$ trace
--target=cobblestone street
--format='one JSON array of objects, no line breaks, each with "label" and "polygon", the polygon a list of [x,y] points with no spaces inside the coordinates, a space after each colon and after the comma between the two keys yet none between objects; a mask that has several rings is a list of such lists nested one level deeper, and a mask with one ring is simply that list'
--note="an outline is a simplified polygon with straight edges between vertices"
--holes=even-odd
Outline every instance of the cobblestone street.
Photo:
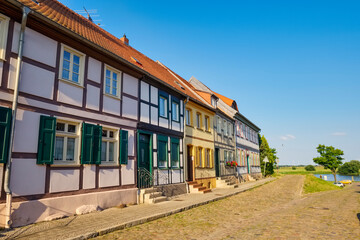
[{"label": "cobblestone street", "polygon": [[296,175],[294,176],[285,176],[278,180],[244,193],[219,201],[138,226],[119,231],[100,237],[102,239],[255,239],[360,239],[360,226],[358,217],[360,213],[360,183],[355,183],[345,189],[308,195],[301,195],[304,176]]}]

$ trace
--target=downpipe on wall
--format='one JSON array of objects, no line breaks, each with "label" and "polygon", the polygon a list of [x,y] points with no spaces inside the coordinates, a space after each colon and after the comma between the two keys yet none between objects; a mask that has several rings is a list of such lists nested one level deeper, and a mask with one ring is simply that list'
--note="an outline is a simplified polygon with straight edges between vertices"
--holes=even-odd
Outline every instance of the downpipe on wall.
[{"label": "downpipe on wall", "polygon": [[[183,145],[182,143],[183,148],[183,153],[184,153],[185,151],[184,152],[185,148],[187,150],[187,146],[183,146],[185,145],[186,131],[185,133],[186,119],[186,113],[185,115],[186,109],[186,105],[189,101],[189,96],[187,96],[186,100],[184,102],[184,113],[183,113],[185,117],[184,116],[183,123],[184,134],[183,141]],[[190,191],[187,181],[185,179],[186,189],[187,193],[191,192]],[[184,156],[184,154],[183,155],[183,162],[184,160],[183,164],[185,167],[185,162],[188,163],[185,161],[185,157],[186,159],[187,157],[188,156]],[[188,155],[187,151],[186,151],[186,155],[187,155]],[[185,176],[185,171],[184,173],[184,178]],[[188,165],[187,168],[189,167]]]},{"label": "downpipe on wall", "polygon": [[5,224],[5,228],[7,229],[11,228],[12,220],[11,222],[12,199],[12,192],[10,186],[10,180],[12,160],[13,143],[14,137],[15,125],[16,119],[17,105],[19,90],[19,84],[21,73],[23,52],[24,40],[24,36],[26,25],[28,14],[32,11],[28,7],[22,6],[22,18],[20,34],[19,41],[18,54],[16,70],[14,92],[12,106],[12,119],[10,135],[10,139],[7,162],[5,166],[4,185],[4,190],[6,194],[6,209]]}]

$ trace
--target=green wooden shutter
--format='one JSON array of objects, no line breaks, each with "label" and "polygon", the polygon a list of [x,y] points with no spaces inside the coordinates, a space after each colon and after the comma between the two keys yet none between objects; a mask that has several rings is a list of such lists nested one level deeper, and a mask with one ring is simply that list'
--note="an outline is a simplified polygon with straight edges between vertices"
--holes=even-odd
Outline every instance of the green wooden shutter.
[{"label": "green wooden shutter", "polygon": [[92,155],[93,149],[93,137],[94,127],[95,125],[84,123],[82,125],[82,137],[81,156],[81,164],[91,164],[93,161],[93,153]]},{"label": "green wooden shutter", "polygon": [[12,113],[12,109],[8,108],[0,107],[0,163],[5,163],[7,162],[9,147],[10,135],[11,121]]},{"label": "green wooden shutter", "polygon": [[54,150],[56,131],[56,118],[42,115],[40,118],[39,136],[38,141],[38,145],[37,164],[51,164],[53,163],[54,155]]},{"label": "green wooden shutter", "polygon": [[83,123],[82,128],[82,136],[81,157],[81,164],[100,164],[101,162],[101,152],[102,130],[102,126],[95,125],[86,123]]},{"label": "green wooden shutter", "polygon": [[94,143],[93,150],[93,163],[96,164],[101,164],[101,159],[102,141],[102,126],[94,126],[94,134],[93,145]]},{"label": "green wooden shutter", "polygon": [[121,141],[119,145],[120,145],[120,152],[119,156],[120,164],[125,164],[125,166],[128,162],[128,131],[122,130],[121,129],[120,135],[120,139]]}]

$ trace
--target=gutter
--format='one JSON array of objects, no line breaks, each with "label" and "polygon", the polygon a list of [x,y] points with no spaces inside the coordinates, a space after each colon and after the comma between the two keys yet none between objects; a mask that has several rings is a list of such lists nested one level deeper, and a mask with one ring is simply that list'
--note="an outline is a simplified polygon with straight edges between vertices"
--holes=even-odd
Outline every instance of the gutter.
[{"label": "gutter", "polygon": [[11,220],[12,196],[12,192],[10,188],[10,177],[11,173],[12,157],[11,157],[13,149],[13,145],[15,128],[17,108],[17,104],[19,92],[19,85],[21,73],[24,41],[25,31],[28,14],[32,11],[27,7],[22,7],[22,18],[20,34],[19,41],[18,54],[16,71],[14,92],[12,106],[12,119],[10,135],[10,140],[8,152],[8,159],[5,167],[4,186],[4,190],[6,194],[6,205],[5,228],[7,229],[11,228],[12,221]]}]

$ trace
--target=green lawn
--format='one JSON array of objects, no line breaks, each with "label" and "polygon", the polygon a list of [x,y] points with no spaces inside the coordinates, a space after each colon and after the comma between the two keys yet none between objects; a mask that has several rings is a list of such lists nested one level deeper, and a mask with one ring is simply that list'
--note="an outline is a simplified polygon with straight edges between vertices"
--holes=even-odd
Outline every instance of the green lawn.
[{"label": "green lawn", "polygon": [[337,186],[336,186],[332,183],[334,182],[329,182],[318,178],[313,175],[309,175],[311,174],[307,175],[306,176],[303,189],[305,194],[310,193],[320,192],[322,191],[337,190],[342,188]]},{"label": "green lawn", "polygon": [[[325,169],[321,166],[317,166],[316,168],[315,166],[316,171],[306,171],[304,167],[296,167],[296,170],[293,170],[292,167],[280,167],[279,172],[281,174],[331,174],[331,172],[329,169]],[[276,168],[275,172],[277,173],[278,171]]]}]

